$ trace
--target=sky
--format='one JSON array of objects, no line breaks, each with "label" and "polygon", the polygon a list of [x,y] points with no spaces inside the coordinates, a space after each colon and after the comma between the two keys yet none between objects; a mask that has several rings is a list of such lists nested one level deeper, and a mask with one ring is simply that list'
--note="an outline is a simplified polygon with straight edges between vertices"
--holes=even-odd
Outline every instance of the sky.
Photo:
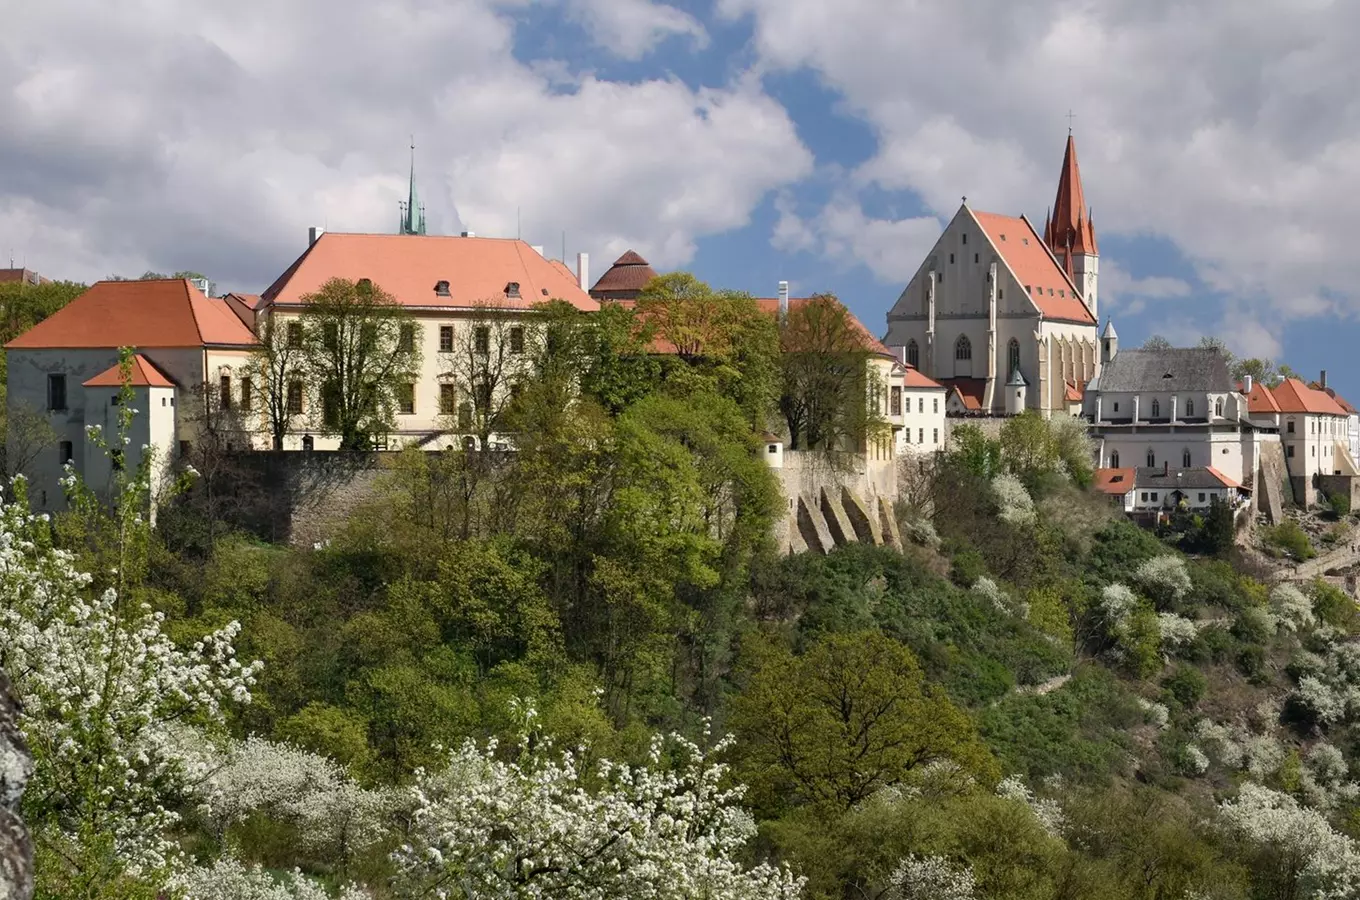
[{"label": "sky", "polygon": [[965,195],[973,208],[1042,220],[1054,197],[1067,130],[1072,127],[1101,250],[1101,315],[1112,315],[1126,347],[1156,332],[1181,345],[1215,334],[1240,354],[1274,357],[1360,400],[1360,366],[1350,365],[1360,333],[1360,253],[1343,245],[1360,208],[1360,93],[1360,60],[1349,37],[1360,30],[1360,4],[1319,0],[1024,0],[383,0],[237,0],[229,4],[199,0],[0,0],[0,252],[50,277],[90,281],[113,274],[194,269],[224,288],[259,293],[305,248],[307,230],[393,232],[415,141],[416,175],[431,232],[523,237],[552,255],[590,253],[594,277],[629,247],[663,270],[688,269],[712,284],[770,297],[785,279],[795,295],[832,291],[879,334],[891,306]]}]

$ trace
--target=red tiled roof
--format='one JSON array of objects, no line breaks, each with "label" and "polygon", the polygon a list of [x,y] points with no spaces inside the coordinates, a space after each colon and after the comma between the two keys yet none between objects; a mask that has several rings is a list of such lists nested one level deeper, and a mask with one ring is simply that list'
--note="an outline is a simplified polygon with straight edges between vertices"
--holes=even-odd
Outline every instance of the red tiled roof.
[{"label": "red tiled roof", "polygon": [[1317,382],[1310,382],[1309,387],[1315,390],[1320,390],[1329,396],[1349,415],[1355,414],[1357,411],[1355,407],[1338,394],[1334,388],[1330,387],[1323,387]]},{"label": "red tiled roof", "polygon": [[159,280],[99,282],[47,318],[5,345],[10,349],[103,348],[130,346],[142,348],[185,348],[212,345],[250,346],[257,342],[252,332],[229,310],[224,300],[208,298],[184,278]]},{"label": "red tiled roof", "polygon": [[1046,318],[1090,324],[1097,324],[1080,297],[1077,290],[1027,219],[969,210],[987,235],[991,243],[1029,294],[1030,299]]},{"label": "red tiled roof", "polygon": [[1321,391],[1310,388],[1300,380],[1291,378],[1284,381],[1271,390],[1280,411],[1286,413],[1302,413],[1346,416],[1347,414],[1330,395]]},{"label": "red tiled roof", "polygon": [[[174,383],[141,354],[135,354],[131,361],[130,384],[134,386],[147,387],[175,387]],[[83,383],[87,387],[121,387],[123,382],[120,365],[116,364]]]},{"label": "red tiled roof", "polygon": [[1098,254],[1094,231],[1083,190],[1073,136],[1069,134],[1067,141],[1058,188],[1050,221],[1046,223],[1045,238],[1050,248],[1059,259],[1063,259],[1070,245],[1071,254]]},{"label": "red tiled roof", "polygon": [[[1251,392],[1247,395],[1248,403],[1248,414],[1253,415],[1271,415],[1281,412],[1280,407],[1269,388],[1259,381],[1253,383]],[[1243,390],[1244,385],[1239,382],[1238,387],[1239,392]]]},{"label": "red tiled roof", "polygon": [[[296,305],[333,277],[356,281],[367,278],[402,304],[413,307],[470,309],[485,305],[503,309],[527,309],[552,299],[560,299],[589,312],[600,307],[579,285],[566,267],[552,262],[519,239],[414,235],[353,234],[325,232],[262,294],[262,304]],[[450,296],[436,295],[436,284],[447,280]],[[519,297],[507,296],[506,289],[511,282],[519,285]]]},{"label": "red tiled roof", "polygon": [[1098,491],[1114,496],[1123,496],[1135,488],[1136,472],[1133,467],[1127,468],[1102,468],[1095,470],[1093,487]]},{"label": "red tiled roof", "polygon": [[34,271],[23,268],[2,268],[0,272],[0,283],[24,282],[29,283],[49,283],[50,280],[39,275]]},{"label": "red tiled roof", "polygon": [[903,380],[903,386],[910,388],[931,389],[944,389],[945,386],[926,376],[913,366],[906,365]]},{"label": "red tiled roof", "polygon": [[234,298],[240,302],[247,308],[253,310],[257,309],[260,305],[261,299],[260,295],[252,294],[245,294],[237,292],[230,292],[221,299]]},{"label": "red tiled roof", "polygon": [[986,384],[986,379],[965,377],[939,379],[940,384],[950,390],[951,394],[956,392],[965,408],[971,411],[981,411]]},{"label": "red tiled roof", "polygon": [[1080,384],[1069,381],[1065,383],[1065,402],[1081,402],[1084,397],[1084,384]]},{"label": "red tiled roof", "polygon": [[625,299],[632,299],[658,274],[647,261],[634,251],[630,250],[622,255],[601,277],[590,290],[591,295],[607,298],[612,294],[620,293],[628,295]]},{"label": "red tiled roof", "polygon": [[1240,484],[1220,471],[1213,467],[1205,467],[1206,471],[1222,483],[1225,487],[1232,488],[1242,488]]}]

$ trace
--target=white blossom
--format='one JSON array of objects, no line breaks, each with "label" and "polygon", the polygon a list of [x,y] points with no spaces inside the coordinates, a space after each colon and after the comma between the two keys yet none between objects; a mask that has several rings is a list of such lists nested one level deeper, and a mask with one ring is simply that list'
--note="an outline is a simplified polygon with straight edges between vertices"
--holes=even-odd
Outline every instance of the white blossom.
[{"label": "white blossom", "polygon": [[1159,634],[1163,648],[1173,649],[1182,647],[1194,641],[1199,631],[1198,623],[1174,613],[1159,613],[1157,617]]},{"label": "white blossom", "polygon": [[1197,746],[1193,744],[1187,744],[1184,749],[1184,761],[1187,774],[1200,775],[1207,771],[1209,764],[1209,760],[1206,754]]},{"label": "white blossom", "polygon": [[1143,698],[1138,698],[1137,703],[1143,711],[1148,722],[1162,731],[1169,726],[1169,709],[1163,704],[1147,700]]},{"label": "white blossom", "polygon": [[1271,609],[1280,627],[1289,631],[1294,631],[1312,627],[1315,623],[1312,602],[1308,596],[1292,584],[1285,583],[1275,586],[1271,591],[1269,597]]},{"label": "white blossom", "polygon": [[986,600],[999,612],[1009,614],[1011,610],[1007,604],[1005,595],[1001,588],[991,579],[985,576],[980,576],[970,588],[973,593]]},{"label": "white blossom", "polygon": [[[222,858],[209,867],[190,867],[177,874],[166,887],[185,900],[330,900],[330,896],[320,884],[295,871],[278,881],[259,866],[248,867],[231,858]],[[339,900],[369,900],[370,894],[356,887],[350,886],[342,890]]]},{"label": "white blossom", "polygon": [[997,787],[996,792],[1000,797],[1021,803],[1028,807],[1046,831],[1052,836],[1060,837],[1067,820],[1059,803],[1051,799],[1038,799],[1019,776],[1010,776],[1000,782]]},{"label": "white blossom", "polygon": [[1191,590],[1192,582],[1183,558],[1177,555],[1165,554],[1148,560],[1138,567],[1133,579],[1149,596],[1157,598],[1169,603],[1179,601]]},{"label": "white blossom", "polygon": [[1220,817],[1226,826],[1264,849],[1272,851],[1278,864],[1294,879],[1301,890],[1298,895],[1316,900],[1341,900],[1355,897],[1360,890],[1360,855],[1351,839],[1334,831],[1320,812],[1300,806],[1292,797],[1247,781],[1242,785],[1237,799],[1220,804]]},{"label": "white blossom", "polygon": [[998,518],[1012,525],[1032,525],[1036,520],[1037,516],[1033,500],[1021,480],[1013,474],[1004,473],[995,477],[991,482],[992,491],[999,508]]},{"label": "white blossom", "polygon": [[975,900],[976,880],[971,868],[954,866],[949,860],[941,856],[918,856],[914,854],[903,859],[891,877],[892,889],[888,896],[897,900]]},{"label": "white blossom", "polygon": [[1100,608],[1107,622],[1115,628],[1121,627],[1138,606],[1138,598],[1129,588],[1121,584],[1115,583],[1106,586],[1101,593]]},{"label": "white blossom", "polygon": [[[669,900],[708,897],[717,900],[791,900],[800,894],[803,880],[767,864],[745,869],[733,857],[755,833],[754,820],[737,805],[743,789],[721,786],[727,770],[693,744],[674,736],[653,741],[646,768],[602,762],[596,776],[601,787],[592,791],[578,755],[541,749],[509,763],[498,758],[494,741],[483,749],[470,742],[449,754],[448,766],[437,772],[418,772],[411,791],[415,806],[407,841],[394,855],[402,888],[438,898],[474,896],[482,900],[508,900],[529,897],[564,897],[594,900],[635,897]],[[714,755],[726,749],[726,740],[715,747]],[[663,755],[673,763],[662,767]]]},{"label": "white blossom", "polygon": [[196,733],[179,724],[190,717],[221,722],[224,704],[248,702],[258,664],[242,665],[231,646],[240,628],[235,622],[181,650],[162,630],[162,614],[119,597],[113,590],[91,595],[89,575],[77,571],[71,554],[51,548],[45,526],[20,503],[0,504],[0,664],[9,674],[24,708],[19,722],[38,765],[28,794],[59,814],[54,820],[70,840],[77,840],[81,827],[95,820],[133,873],[164,868],[173,847],[166,833],[179,817],[166,806],[166,798],[193,795],[193,771],[203,763]]}]

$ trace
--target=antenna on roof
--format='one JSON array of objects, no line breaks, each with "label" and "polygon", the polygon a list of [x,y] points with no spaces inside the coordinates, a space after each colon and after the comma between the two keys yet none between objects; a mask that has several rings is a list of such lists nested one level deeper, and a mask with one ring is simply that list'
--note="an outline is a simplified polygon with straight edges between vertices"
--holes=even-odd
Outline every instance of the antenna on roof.
[{"label": "antenna on roof", "polygon": [[517,240],[522,239],[522,230],[521,207],[517,206]]}]

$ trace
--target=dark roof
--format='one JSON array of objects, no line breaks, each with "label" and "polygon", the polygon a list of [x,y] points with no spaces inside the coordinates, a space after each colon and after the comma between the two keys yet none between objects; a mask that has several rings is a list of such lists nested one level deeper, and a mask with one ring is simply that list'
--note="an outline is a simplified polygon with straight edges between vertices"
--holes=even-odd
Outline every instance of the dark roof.
[{"label": "dark roof", "polygon": [[1158,350],[1137,349],[1119,350],[1114,357],[1102,366],[1099,382],[1100,392],[1152,392],[1203,391],[1229,393],[1234,389],[1226,358],[1219,350],[1211,348],[1187,348]]},{"label": "dark roof", "polygon": [[[657,274],[647,261],[630,249],[620,257],[601,277],[590,290],[590,294],[596,298],[619,299],[635,299],[637,295]],[[627,295],[620,298],[616,295]]]},{"label": "dark roof", "polygon": [[22,268],[0,268],[0,283],[22,282],[32,284],[48,283],[49,279],[42,277],[36,272]]},{"label": "dark roof", "polygon": [[1198,490],[1205,489],[1221,489],[1227,487],[1241,487],[1237,483],[1212,467],[1196,467],[1188,468],[1138,467],[1135,472],[1134,480],[1137,489],[1173,490],[1177,488]]}]

